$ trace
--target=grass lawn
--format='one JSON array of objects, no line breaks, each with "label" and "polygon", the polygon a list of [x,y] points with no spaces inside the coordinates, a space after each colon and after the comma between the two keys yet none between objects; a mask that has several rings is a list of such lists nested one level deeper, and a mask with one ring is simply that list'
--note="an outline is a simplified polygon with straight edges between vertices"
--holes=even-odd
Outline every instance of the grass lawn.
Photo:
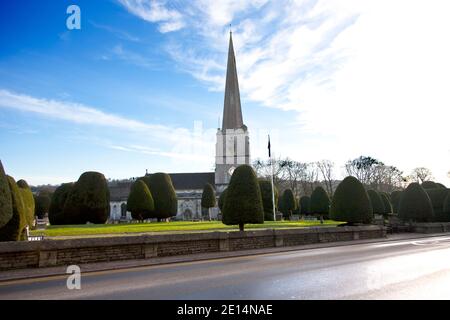
[{"label": "grass lawn", "polygon": [[[105,235],[118,234],[162,232],[197,231],[215,231],[238,230],[238,226],[228,226],[219,221],[202,222],[178,221],[176,222],[128,223],[118,224],[93,225],[95,224],[84,225],[50,226],[45,230],[35,230],[31,231],[32,236],[41,235],[48,237],[65,236]],[[296,228],[316,226],[336,226],[341,223],[330,220],[325,220],[323,225],[320,224],[320,221],[276,221],[278,222],[269,221],[263,224],[253,224],[244,225],[246,229]]]}]

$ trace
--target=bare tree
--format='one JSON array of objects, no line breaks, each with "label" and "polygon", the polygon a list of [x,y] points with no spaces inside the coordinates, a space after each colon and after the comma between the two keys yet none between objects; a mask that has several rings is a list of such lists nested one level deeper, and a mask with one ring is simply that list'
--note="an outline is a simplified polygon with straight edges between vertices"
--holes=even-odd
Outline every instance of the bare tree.
[{"label": "bare tree", "polygon": [[423,182],[428,180],[432,180],[433,178],[432,171],[427,168],[423,167],[419,167],[414,169],[413,170],[408,178],[409,178],[410,181],[415,182],[423,183]]},{"label": "bare tree", "polygon": [[316,166],[318,169],[324,182],[326,191],[331,197],[333,193],[333,185],[332,187],[333,175],[334,164],[332,161],[328,160],[322,160],[317,162],[316,161]]}]

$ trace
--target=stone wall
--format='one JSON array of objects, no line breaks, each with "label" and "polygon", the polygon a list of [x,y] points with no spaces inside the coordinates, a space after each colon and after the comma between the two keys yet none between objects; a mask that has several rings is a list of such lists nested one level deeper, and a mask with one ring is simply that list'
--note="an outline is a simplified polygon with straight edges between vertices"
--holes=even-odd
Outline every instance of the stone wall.
[{"label": "stone wall", "polygon": [[239,232],[213,232],[174,234],[148,235],[74,239],[64,240],[48,240],[28,242],[6,242],[0,243],[0,270],[27,268],[35,268],[66,265],[137,259],[147,259],[158,257],[229,251],[305,245],[306,244],[386,237],[386,228],[381,226],[359,226],[357,227],[325,227],[297,229],[280,229]]},{"label": "stone wall", "polygon": [[433,233],[440,233],[449,232],[450,230],[450,222],[441,222],[443,223],[437,222],[433,222],[431,223],[413,223],[411,226],[412,231],[418,233],[426,233],[424,234]]}]

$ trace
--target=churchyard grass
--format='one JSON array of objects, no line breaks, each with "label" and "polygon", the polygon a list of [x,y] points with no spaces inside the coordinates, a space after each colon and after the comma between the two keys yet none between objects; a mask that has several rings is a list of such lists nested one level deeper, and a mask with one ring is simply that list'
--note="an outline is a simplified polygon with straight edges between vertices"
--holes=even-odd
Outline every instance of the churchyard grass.
[{"label": "churchyard grass", "polygon": [[[151,233],[155,232],[160,233],[207,231],[221,231],[238,230],[238,226],[229,226],[225,225],[220,221],[204,221],[200,222],[184,221],[177,221],[173,222],[128,223],[116,224],[95,225],[95,224],[80,225],[50,226],[43,230],[34,230],[30,233],[34,236],[41,235],[46,237],[71,236],[106,235],[119,235],[145,233]],[[246,230],[253,229],[270,229],[275,228],[279,229],[288,228],[299,228],[323,226],[327,227],[339,225],[341,223],[326,219],[322,225],[319,221],[268,221],[263,224],[251,224],[245,225]]]}]

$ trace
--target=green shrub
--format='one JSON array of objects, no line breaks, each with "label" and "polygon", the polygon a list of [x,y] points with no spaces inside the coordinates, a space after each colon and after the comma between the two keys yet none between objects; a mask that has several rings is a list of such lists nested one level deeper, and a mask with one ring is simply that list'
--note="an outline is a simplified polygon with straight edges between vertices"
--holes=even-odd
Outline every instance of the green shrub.
[{"label": "green shrub", "polygon": [[429,222],[433,220],[433,209],[430,198],[421,185],[417,183],[411,183],[406,189],[403,194],[400,201],[399,208],[399,218],[405,221],[422,222]]},{"label": "green shrub", "polygon": [[[259,179],[258,181],[261,193],[264,211],[264,220],[267,221],[274,221],[273,206],[272,185],[270,181],[262,179]],[[275,209],[278,205],[278,191],[276,187],[274,187],[275,199]]]},{"label": "green shrub", "polygon": [[445,189],[441,188],[437,187],[439,188],[431,189],[425,189],[425,190],[429,197],[433,208],[434,217],[434,221],[441,222],[450,222],[450,216],[444,213],[443,208],[445,199],[449,193],[449,189]]},{"label": "green shrub", "polygon": [[447,216],[450,216],[450,191],[449,193],[444,201],[443,208],[443,214]]},{"label": "green shrub", "polygon": [[352,176],[348,176],[337,187],[333,197],[330,212],[330,218],[337,221],[345,221],[350,225],[357,223],[370,223],[373,218],[373,212],[369,197],[364,187],[359,180]]},{"label": "green shrub", "polygon": [[227,190],[227,188],[223,190],[219,197],[218,204],[218,206],[221,212],[222,212],[224,203],[225,201]]},{"label": "green shrub", "polygon": [[88,222],[96,224],[103,224],[107,221],[110,211],[110,197],[106,179],[105,179],[104,175],[98,172],[84,172],[73,186],[69,194],[64,205],[63,215],[68,224],[84,224]]},{"label": "green shrub", "polygon": [[204,187],[202,194],[201,205],[204,208],[208,208],[208,209],[216,206],[216,200],[215,191],[213,187],[210,183],[207,183]]},{"label": "green shrub", "polygon": [[151,193],[149,189],[145,183],[141,180],[136,180],[133,184],[130,191],[127,202],[127,211],[130,211],[133,219],[137,220],[142,221],[151,217],[154,210],[154,201]]},{"label": "green shrub", "polygon": [[33,194],[28,184],[25,180],[18,180],[17,185],[21,194],[25,209],[26,217],[24,228],[27,226],[25,225],[31,226],[33,225],[35,214],[34,216],[35,210],[35,204]]},{"label": "green shrub", "polygon": [[11,176],[7,176],[8,184],[11,191],[12,205],[13,212],[13,216],[6,225],[0,228],[0,241],[19,241],[21,238],[23,229],[25,225],[26,221],[26,211],[21,194],[20,190],[15,181]]},{"label": "green shrub", "polygon": [[0,228],[6,225],[10,221],[13,216],[13,208],[10,188],[9,187],[8,180],[3,168],[1,161],[0,162]]},{"label": "green shrub", "polygon": [[165,173],[155,173],[141,178],[148,186],[153,198],[154,202],[155,209],[152,214],[152,218],[156,218],[159,220],[164,219],[176,216],[178,208],[177,197],[171,179],[169,175]]},{"label": "green shrub", "polygon": [[284,190],[283,194],[282,195],[282,202],[281,200],[280,210],[285,218],[289,218],[292,216],[293,212],[297,207],[297,203],[294,195],[291,189],[287,188],[289,189]]},{"label": "green shrub", "polygon": [[435,182],[431,181],[425,181],[422,183],[422,187],[425,189],[435,189],[439,187]]},{"label": "green shrub", "polygon": [[383,201],[380,195],[377,191],[373,190],[368,190],[367,193],[369,197],[372,208],[374,214],[378,214],[381,215],[385,213],[385,209],[384,206]]},{"label": "green shrub", "polygon": [[403,191],[393,191],[391,194],[391,200],[393,213],[398,213],[399,205],[401,197],[403,193]]},{"label": "green shrub", "polygon": [[35,209],[35,216],[36,216],[40,219],[44,218],[47,213],[48,213],[51,200],[49,194],[45,193],[42,194],[34,195]]},{"label": "green shrub", "polygon": [[52,196],[48,212],[49,221],[51,225],[62,225],[69,224],[72,222],[66,219],[63,213],[65,204],[68,197],[73,187],[74,183],[64,183],[55,190]]},{"label": "green shrub", "polygon": [[440,183],[436,183],[438,189],[439,188],[447,189],[448,188],[444,185]]},{"label": "green shrub", "polygon": [[380,193],[380,196],[383,202],[384,210],[383,216],[386,218],[387,216],[393,212],[391,203],[389,197],[386,193]]},{"label": "green shrub", "polygon": [[300,210],[300,214],[303,215],[309,215],[311,214],[310,205],[310,197],[308,196],[302,196],[299,201]]},{"label": "green shrub", "polygon": [[223,209],[223,215],[222,220],[225,225],[239,225],[240,230],[244,231],[244,224],[251,223],[256,224],[260,224],[264,223],[264,211],[260,189],[255,172],[249,165],[241,165],[235,169],[231,177]]},{"label": "green shrub", "polygon": [[330,204],[330,199],[326,191],[320,186],[316,187],[311,195],[310,202],[310,210],[312,214],[316,214],[324,216],[327,220],[329,214]]}]

